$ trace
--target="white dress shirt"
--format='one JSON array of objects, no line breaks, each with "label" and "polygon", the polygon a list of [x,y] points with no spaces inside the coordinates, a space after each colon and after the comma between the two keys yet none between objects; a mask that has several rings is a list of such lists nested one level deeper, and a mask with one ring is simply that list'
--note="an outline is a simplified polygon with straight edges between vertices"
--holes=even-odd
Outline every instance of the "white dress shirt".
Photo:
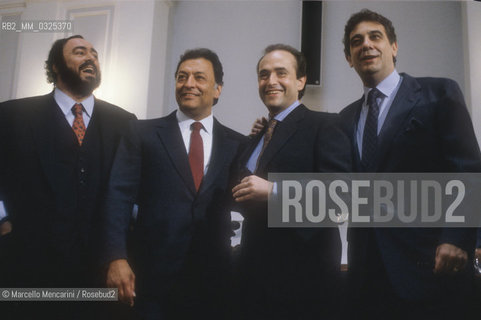
[{"label": "white dress shirt", "polygon": [[[69,125],[72,126],[74,121],[75,117],[71,109],[77,102],[70,97],[65,93],[59,89],[55,87],[54,94],[54,98],[60,108],[64,114]],[[83,120],[86,128],[87,128],[93,112],[94,106],[94,97],[95,96],[91,95],[79,103],[81,103],[83,107]]]},{"label": "white dress shirt", "polygon": [[3,201],[0,201],[0,220],[1,220],[7,216],[6,210],[4,206]]},{"label": "white dress shirt", "polygon": [[[204,160],[204,175],[207,173],[211,156],[213,137],[213,115],[212,112],[209,116],[199,121],[204,127],[199,131],[203,142]],[[181,111],[177,109],[176,115],[178,123],[182,136],[186,150],[187,154],[189,153],[190,145],[190,139],[192,130],[191,126],[196,120],[191,119]]]}]

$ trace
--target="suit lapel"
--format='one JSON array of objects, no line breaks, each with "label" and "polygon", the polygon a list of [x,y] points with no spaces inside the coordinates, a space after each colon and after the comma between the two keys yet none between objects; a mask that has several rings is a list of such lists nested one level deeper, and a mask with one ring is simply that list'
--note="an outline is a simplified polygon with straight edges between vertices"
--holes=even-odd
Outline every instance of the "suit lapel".
[{"label": "suit lapel", "polygon": [[226,136],[223,126],[214,118],[213,131],[213,135],[212,148],[209,166],[208,170],[202,181],[200,186],[199,193],[200,194],[209,188],[215,180],[218,175],[223,169],[225,163],[229,160],[229,156],[235,154],[236,150],[237,144]]},{"label": "suit lapel", "polygon": [[59,172],[60,167],[55,164],[59,161],[56,157],[55,142],[59,139],[55,135],[56,121],[66,121],[66,120],[55,100],[52,93],[44,96],[39,99],[38,103],[32,106],[31,112],[29,115],[29,121],[32,131],[32,136],[35,142],[38,155],[46,176],[51,186],[55,186],[56,177],[61,176],[63,172]]},{"label": "suit lapel", "polygon": [[195,186],[192,175],[189,162],[188,161],[188,155],[186,151],[185,146],[176,117],[176,112],[173,112],[159,123],[158,131],[158,135],[168,154],[174,167],[182,178],[188,189],[194,194],[196,194]]},{"label": "suit lapel", "polygon": [[298,121],[303,120],[307,108],[301,104],[296,108],[282,121],[277,124],[275,129],[271,140],[267,146],[260,160],[258,165],[257,172],[264,172],[267,165],[275,156],[278,151],[286,144],[290,137],[294,134],[298,127]]},{"label": "suit lapel", "polygon": [[87,143],[88,136],[94,134],[92,130],[96,125],[98,129],[100,140],[100,148],[102,155],[102,166],[107,170],[103,170],[100,172],[108,172],[112,161],[115,154],[115,149],[118,145],[118,141],[116,141],[116,128],[113,126],[115,125],[112,121],[112,117],[108,114],[107,110],[103,107],[102,103],[95,99],[94,109],[91,117],[89,125],[86,132],[85,140]]},{"label": "suit lapel", "polygon": [[348,113],[344,116],[346,120],[347,118],[345,130],[348,136],[351,140],[352,153],[353,157],[354,164],[357,171],[361,169],[361,164],[360,166],[361,161],[357,141],[357,128],[364,98],[363,96],[359,100],[353,103],[351,108],[345,112]]},{"label": "suit lapel", "polygon": [[[247,168],[247,163],[250,157],[264,134],[266,130],[265,126],[262,131],[254,136],[252,136],[248,137],[249,141],[243,151],[242,151],[238,162],[240,166],[239,171],[240,172],[247,173],[248,169]],[[253,173],[249,171],[249,175]]]},{"label": "suit lapel", "polygon": [[405,126],[405,122],[408,120],[408,116],[419,99],[419,93],[420,87],[415,79],[405,74],[402,74],[403,78],[401,85],[391,106],[379,135],[379,141],[377,162],[377,166],[383,163],[383,160],[392,144],[392,142],[399,130]]}]

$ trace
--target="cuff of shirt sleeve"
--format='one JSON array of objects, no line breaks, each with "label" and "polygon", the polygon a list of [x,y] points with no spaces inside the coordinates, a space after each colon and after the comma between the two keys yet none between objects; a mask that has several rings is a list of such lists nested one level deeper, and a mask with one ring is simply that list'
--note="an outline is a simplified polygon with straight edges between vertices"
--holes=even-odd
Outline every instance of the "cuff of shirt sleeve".
[{"label": "cuff of shirt sleeve", "polygon": [[2,221],[8,217],[8,215],[4,205],[4,202],[0,200],[0,221]]}]

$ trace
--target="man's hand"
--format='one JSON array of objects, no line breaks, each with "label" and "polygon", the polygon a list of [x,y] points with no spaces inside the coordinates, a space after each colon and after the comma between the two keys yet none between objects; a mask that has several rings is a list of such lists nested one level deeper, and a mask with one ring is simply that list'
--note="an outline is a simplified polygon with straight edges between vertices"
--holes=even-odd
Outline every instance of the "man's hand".
[{"label": "man's hand", "polygon": [[443,243],[437,247],[436,254],[435,262],[434,273],[441,274],[451,274],[456,273],[464,268],[466,265],[468,257],[467,253],[463,250],[451,244]]},{"label": "man's hand", "polygon": [[242,202],[248,200],[267,201],[273,189],[273,183],[258,177],[259,176],[251,175],[246,177],[236,186],[232,190],[234,198],[236,202]]},{"label": "man's hand", "polygon": [[12,226],[11,222],[7,220],[2,223],[0,223],[0,236],[2,236],[6,235],[12,231]]},{"label": "man's hand", "polygon": [[119,259],[111,262],[108,269],[107,276],[107,286],[110,287],[118,288],[119,300],[131,306],[131,308],[134,304],[135,290],[135,276],[128,263],[126,259]]},{"label": "man's hand", "polygon": [[260,118],[257,118],[255,122],[253,123],[250,134],[248,135],[252,136],[257,134],[260,133],[267,124],[268,122],[266,118],[264,117]]}]

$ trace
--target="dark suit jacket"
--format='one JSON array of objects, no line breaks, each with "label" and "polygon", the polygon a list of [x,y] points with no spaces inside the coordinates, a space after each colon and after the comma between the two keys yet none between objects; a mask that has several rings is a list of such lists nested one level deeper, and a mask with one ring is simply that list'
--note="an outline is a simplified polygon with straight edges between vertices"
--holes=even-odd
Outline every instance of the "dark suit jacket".
[{"label": "dark suit jacket", "polygon": [[[341,246],[338,228],[307,229],[293,228],[267,228],[267,203],[251,202],[243,203],[239,208],[245,219],[243,223],[240,264],[241,282],[245,287],[243,295],[248,299],[257,299],[263,301],[272,300],[275,305],[284,302],[290,305],[294,305],[303,300],[316,299],[321,302],[326,295],[332,294],[333,283],[330,281],[340,272]],[[261,157],[256,175],[266,180],[268,173],[346,172],[350,170],[350,152],[349,141],[337,126],[337,115],[311,111],[301,104],[282,121],[277,124],[270,142]],[[246,164],[264,132],[262,132],[253,138],[238,158],[237,169],[240,181],[246,174]]]},{"label": "dark suit jacket", "polygon": [[[461,91],[453,80],[437,78],[414,78],[402,73],[403,80],[380,132],[378,151],[376,162],[367,172],[479,172],[481,168],[481,157],[471,121]],[[451,280],[434,276],[433,271],[436,248],[439,244],[446,243],[453,244],[463,249],[471,256],[474,249],[475,233],[472,229],[457,228],[453,229],[443,228],[418,229],[405,228],[391,229],[383,228],[367,230],[353,228],[348,232],[349,248],[349,269],[354,279],[363,280],[368,268],[377,269],[367,258],[367,233],[373,230],[383,265],[395,292],[398,296],[408,299],[426,299],[444,295],[448,288],[461,288],[469,284],[470,279],[468,274],[471,266],[468,260],[468,269]],[[340,114],[351,139],[356,171],[362,171],[355,135],[363,98],[346,107]]]},{"label": "dark suit jacket", "polygon": [[177,277],[187,264],[195,265],[200,278],[212,280],[227,268],[230,251],[230,238],[231,232],[229,211],[226,202],[230,193],[228,186],[229,167],[240,143],[245,137],[221,124],[214,118],[212,152],[209,167],[198,192],[196,192],[189,164],[188,157],[174,111],[165,118],[131,122],[131,134],[123,139],[118,151],[113,168],[106,205],[107,221],[106,228],[106,261],[127,257],[127,232],[133,204],[137,203],[139,207],[134,229],[131,263],[136,274],[137,295],[161,297],[176,283]]},{"label": "dark suit jacket", "polygon": [[[114,155],[121,135],[134,115],[106,102],[96,99],[92,116],[85,139],[95,143],[99,148],[91,151],[98,160],[92,172],[85,172],[87,183],[95,180],[98,193],[89,195],[88,204],[80,213],[81,200],[77,186],[78,179],[72,174],[77,170],[77,163],[70,161],[66,153],[59,154],[59,141],[74,141],[75,137],[52,94],[9,101],[0,104],[0,188],[4,193],[4,200],[13,228],[11,239],[15,256],[9,261],[16,276],[12,286],[23,286],[92,285],[83,281],[92,280],[100,275],[90,273],[98,256],[98,226],[100,222],[100,209]],[[57,128],[62,128],[67,135],[58,136]],[[83,277],[82,281],[70,277]]]}]

